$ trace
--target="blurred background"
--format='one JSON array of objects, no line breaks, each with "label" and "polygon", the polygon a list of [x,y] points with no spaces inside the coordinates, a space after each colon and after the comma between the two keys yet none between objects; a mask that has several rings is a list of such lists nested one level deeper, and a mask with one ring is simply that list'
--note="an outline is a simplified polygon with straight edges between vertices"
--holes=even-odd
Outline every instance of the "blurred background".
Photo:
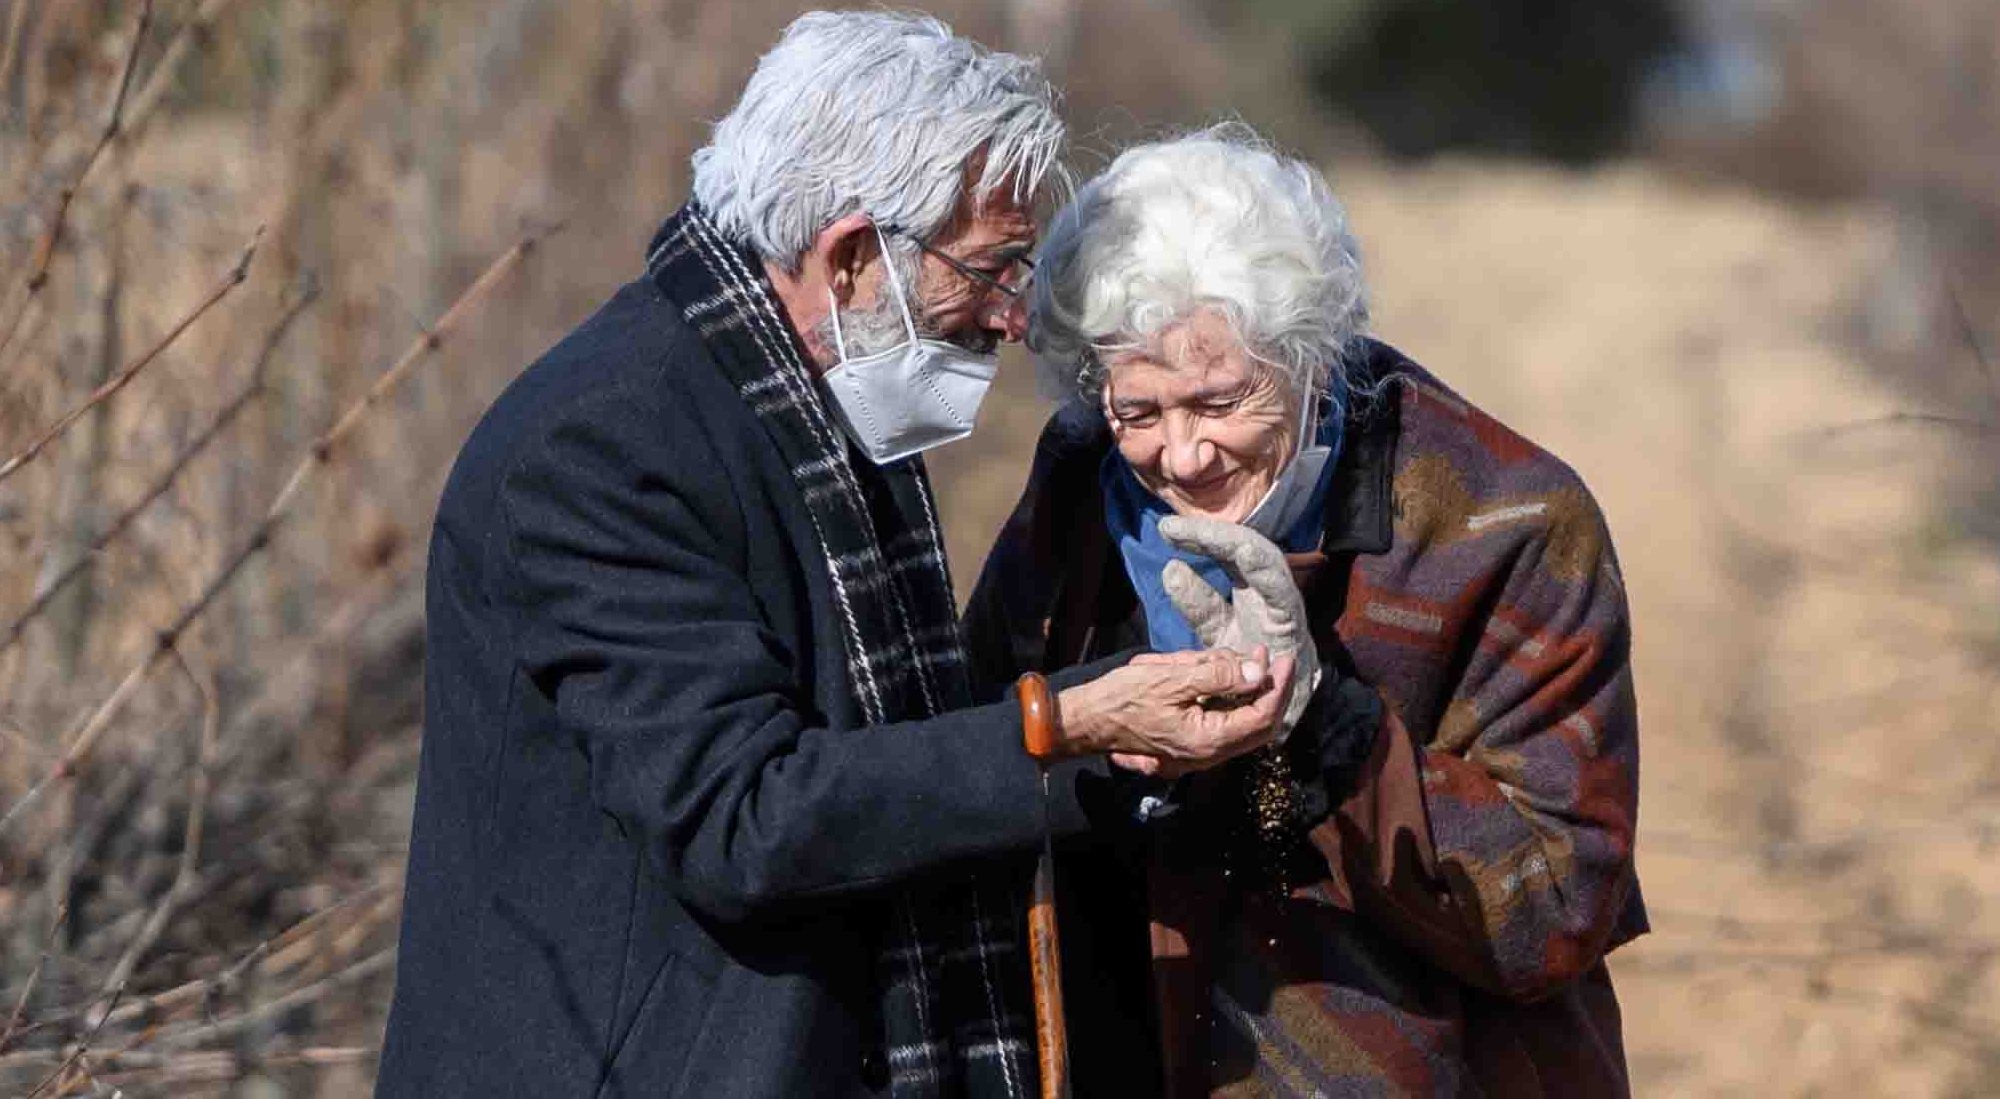
[{"label": "blurred background", "polygon": [[[1040,54],[1065,91],[1082,174],[1131,138],[1239,116],[1325,166],[1349,207],[1371,271],[1377,333],[1582,471],[1610,516],[1634,602],[1645,765],[1638,859],[1656,931],[1613,957],[1637,1091],[1645,1095],[2000,1095],[2000,373],[2000,13],[1986,0],[941,0],[931,9],[986,44]],[[640,266],[644,241],[685,195],[688,157],[798,5],[754,0],[0,0],[0,841],[0,1094],[365,1095],[386,1008],[419,729],[423,552],[435,499],[456,446],[500,387]],[[961,592],[1017,492],[1042,418],[1026,360],[1010,357],[977,435],[934,460]]]}]

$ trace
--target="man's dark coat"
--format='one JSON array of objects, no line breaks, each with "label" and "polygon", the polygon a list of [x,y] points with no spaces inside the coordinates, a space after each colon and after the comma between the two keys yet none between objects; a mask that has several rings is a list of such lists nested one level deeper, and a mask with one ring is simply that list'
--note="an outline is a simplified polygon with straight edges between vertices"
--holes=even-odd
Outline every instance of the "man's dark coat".
[{"label": "man's dark coat", "polygon": [[[428,565],[427,712],[397,982],[377,1089],[381,1096],[839,1096],[880,1094],[887,1076],[870,962],[892,884],[969,857],[1026,851],[1040,843],[1046,819],[1036,769],[1021,749],[1018,707],[1007,700],[922,721],[864,729],[851,693],[827,570],[791,473],[676,304],[644,278],[631,284],[528,371],[498,401],[464,447],[440,503]],[[1102,763],[1060,771],[1046,817],[1059,834],[1084,826],[1077,791],[1098,784]]]}]

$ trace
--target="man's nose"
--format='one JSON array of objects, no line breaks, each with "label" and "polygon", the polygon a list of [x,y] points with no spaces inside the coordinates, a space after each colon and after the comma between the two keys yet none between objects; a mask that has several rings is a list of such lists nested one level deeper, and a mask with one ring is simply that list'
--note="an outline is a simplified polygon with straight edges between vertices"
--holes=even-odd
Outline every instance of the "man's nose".
[{"label": "man's nose", "polygon": [[1002,300],[989,306],[983,318],[983,326],[1008,342],[1018,342],[1025,337],[1027,330],[1027,309],[1022,296],[1005,295]]}]

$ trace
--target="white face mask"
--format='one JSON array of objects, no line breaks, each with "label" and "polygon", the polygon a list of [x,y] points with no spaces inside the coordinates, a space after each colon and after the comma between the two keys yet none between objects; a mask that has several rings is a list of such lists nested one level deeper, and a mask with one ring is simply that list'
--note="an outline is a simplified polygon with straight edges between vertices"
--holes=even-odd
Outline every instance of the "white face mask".
[{"label": "white face mask", "polygon": [[1316,395],[1309,392],[1303,397],[1299,439],[1293,458],[1242,524],[1275,541],[1297,524],[1312,503],[1312,495],[1332,454],[1332,447],[1316,444],[1318,421]]},{"label": "white face mask", "polygon": [[973,430],[977,411],[997,371],[998,354],[973,352],[946,341],[919,336],[894,263],[884,239],[881,256],[908,335],[902,344],[874,354],[848,359],[840,324],[838,303],[830,301],[838,362],[823,375],[820,382],[838,407],[846,432],[870,460],[881,466],[962,438]]}]

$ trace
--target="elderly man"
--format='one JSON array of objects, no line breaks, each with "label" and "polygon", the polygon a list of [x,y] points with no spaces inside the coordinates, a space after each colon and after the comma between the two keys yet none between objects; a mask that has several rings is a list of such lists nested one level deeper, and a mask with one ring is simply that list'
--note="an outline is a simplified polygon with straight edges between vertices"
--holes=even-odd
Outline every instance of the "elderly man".
[{"label": "elderly man", "polygon": [[1037,230],[1031,211],[1064,137],[1049,88],[1030,61],[985,51],[927,18],[856,13],[807,15],[789,28],[695,160],[694,197],[654,238],[646,271],[512,385],[465,445],[440,506],[430,557],[428,703],[396,994],[378,1084],[382,1095],[1029,1095],[1036,1087],[1023,961],[1017,943],[1016,855],[1085,824],[1110,751],[1201,765],[1265,743],[1289,689],[1290,662],[1218,651],[1051,676],[1065,761],[1044,781],[1023,748],[1022,703],[973,704],[921,451],[969,432],[999,342],[1022,332],[1016,298]]}]

